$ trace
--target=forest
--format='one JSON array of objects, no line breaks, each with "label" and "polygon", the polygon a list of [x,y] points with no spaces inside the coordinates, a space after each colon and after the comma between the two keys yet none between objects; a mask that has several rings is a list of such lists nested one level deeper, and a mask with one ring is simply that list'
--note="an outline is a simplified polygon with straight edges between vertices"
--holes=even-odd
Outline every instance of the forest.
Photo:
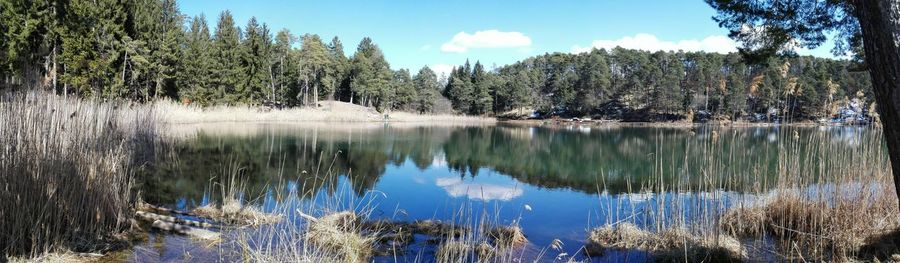
[{"label": "forest", "polygon": [[276,31],[253,17],[241,27],[228,10],[219,14],[212,28],[204,15],[187,17],[179,11],[175,0],[71,0],[8,0],[0,8],[0,63],[1,89],[49,89],[61,94],[108,99],[124,99],[144,102],[171,98],[186,104],[207,105],[253,105],[279,108],[316,105],[318,100],[338,100],[377,108],[381,111],[442,112],[506,117],[557,116],[653,121],[686,119],[761,120],[774,115],[803,120],[832,117],[851,101],[867,112],[874,107],[869,75],[858,62],[805,56],[785,56],[758,63],[745,63],[740,54],[669,51],[652,52],[626,49],[598,50],[578,54],[556,53],[535,56],[510,65],[487,69],[478,61],[458,66],[447,76],[440,76],[426,66],[414,73],[407,69],[392,69],[381,49],[371,38],[361,39],[354,54],[345,55],[342,41],[337,37],[327,40],[315,34],[295,34],[286,29]]}]

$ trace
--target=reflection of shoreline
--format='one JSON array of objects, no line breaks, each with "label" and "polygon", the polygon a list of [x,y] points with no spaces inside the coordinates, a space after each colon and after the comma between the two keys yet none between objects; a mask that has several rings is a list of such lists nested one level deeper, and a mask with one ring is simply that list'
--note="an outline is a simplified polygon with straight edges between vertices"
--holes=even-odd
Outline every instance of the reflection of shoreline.
[{"label": "reflection of shoreline", "polygon": [[[592,194],[602,191],[599,185],[611,194],[638,192],[649,182],[660,182],[690,189],[704,184],[701,168],[710,167],[717,180],[742,185],[777,179],[776,166],[780,154],[779,143],[795,141],[793,130],[768,128],[726,129],[693,129],[623,128],[583,132],[533,127],[447,125],[440,127],[425,125],[389,123],[312,123],[297,124],[272,123],[248,125],[218,124],[174,125],[172,130],[181,133],[183,137],[175,140],[180,158],[158,172],[160,180],[155,184],[168,184],[172,187],[185,188],[185,181],[193,181],[201,188],[205,187],[212,171],[219,171],[222,163],[236,163],[247,168],[254,182],[278,181],[282,175],[296,177],[303,171],[327,170],[339,174],[352,173],[351,180],[355,189],[362,192],[368,190],[383,176],[387,166],[412,161],[418,169],[441,168],[457,174],[476,174],[479,169],[489,169],[524,184],[549,189],[566,189]],[[800,129],[801,143],[842,138],[866,138],[879,135],[864,129],[827,129],[828,132],[815,129]],[[443,181],[445,189],[459,197],[480,198],[474,190]],[[825,165],[841,165],[841,156],[816,152],[816,156],[822,155]],[[857,143],[836,144],[830,151],[859,151]],[[488,193],[484,198],[502,199],[507,197],[499,193]],[[768,143],[768,137],[777,135],[779,144]],[[501,190],[489,185],[489,191]],[[797,148],[806,152],[808,147]],[[477,178],[469,182],[482,182]]]}]

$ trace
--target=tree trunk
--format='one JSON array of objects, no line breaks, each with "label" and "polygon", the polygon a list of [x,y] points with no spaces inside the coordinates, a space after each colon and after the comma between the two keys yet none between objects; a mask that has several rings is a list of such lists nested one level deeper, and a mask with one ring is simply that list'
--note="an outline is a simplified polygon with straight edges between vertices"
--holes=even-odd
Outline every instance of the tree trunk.
[{"label": "tree trunk", "polygon": [[305,106],[308,106],[308,92],[309,88],[308,79],[307,77],[305,80],[304,78],[304,87],[303,96],[303,100],[302,104]]},{"label": "tree trunk", "polygon": [[[64,99],[67,99],[68,91],[68,83],[64,82],[63,85],[63,95]],[[63,72],[64,76],[67,72],[65,64],[63,64]]]},{"label": "tree trunk", "polygon": [[883,124],[884,134],[892,166],[893,177],[896,191],[900,195],[900,49],[900,7],[900,0],[854,0],[855,11],[862,30],[865,55],[865,60],[869,70],[881,120]]},{"label": "tree trunk", "polygon": [[51,71],[52,77],[52,89],[55,94],[59,90],[55,90],[57,89],[57,59],[56,61],[57,55],[57,47],[55,43],[54,44],[52,51],[52,57],[53,55],[52,62],[52,67]]}]

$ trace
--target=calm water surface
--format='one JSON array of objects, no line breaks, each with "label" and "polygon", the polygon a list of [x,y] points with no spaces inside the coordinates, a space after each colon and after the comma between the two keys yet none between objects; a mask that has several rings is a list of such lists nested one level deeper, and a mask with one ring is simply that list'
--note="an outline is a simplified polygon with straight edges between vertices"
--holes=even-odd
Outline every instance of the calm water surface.
[{"label": "calm water surface", "polygon": [[[153,175],[140,186],[145,201],[183,209],[190,209],[222,198],[212,190],[212,181],[238,168],[246,184],[245,196],[260,196],[251,200],[269,211],[282,204],[284,196],[301,192],[324,198],[335,197],[355,202],[374,201],[372,217],[408,221],[431,219],[450,221],[460,218],[460,212],[477,217],[484,213],[500,224],[520,224],[531,243],[524,251],[525,258],[534,258],[556,238],[564,243],[563,251],[550,250],[542,258],[550,261],[559,254],[578,255],[590,228],[624,219],[651,226],[657,218],[631,215],[648,208],[655,214],[669,213],[676,208],[687,221],[700,214],[725,210],[732,199],[754,198],[741,192],[748,187],[767,188],[770,181],[775,181],[781,141],[798,135],[801,143],[812,136],[825,138],[838,149],[851,150],[873,132],[868,128],[852,127],[782,128],[634,128],[485,126],[481,127],[405,127],[364,125],[332,126],[253,125],[237,128],[217,127],[197,129],[178,139],[173,158],[157,167]],[[155,235],[131,256],[133,261],[215,261],[219,259],[214,249],[206,249],[183,237]],[[596,261],[644,260],[646,255],[639,252],[612,251]],[[684,205],[664,208],[653,205],[661,199]],[[715,174],[718,187],[709,187],[704,175]],[[681,190],[647,189],[662,182]],[[329,174],[333,179],[308,183]],[[426,254],[434,248],[412,247]],[[393,258],[377,258],[376,261],[393,261]],[[807,147],[800,143],[794,147]]]}]

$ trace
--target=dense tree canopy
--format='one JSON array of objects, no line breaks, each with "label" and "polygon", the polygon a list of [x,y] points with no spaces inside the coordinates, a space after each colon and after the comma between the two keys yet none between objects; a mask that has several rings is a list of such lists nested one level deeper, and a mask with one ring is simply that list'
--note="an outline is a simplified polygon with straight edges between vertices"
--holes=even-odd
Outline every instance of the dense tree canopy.
[{"label": "dense tree canopy", "polygon": [[[326,40],[315,34],[295,34],[285,29],[275,32],[254,17],[240,28],[229,11],[221,12],[212,28],[204,16],[187,18],[179,12],[174,0],[98,1],[4,0],[0,17],[0,28],[4,29],[0,43],[0,71],[4,87],[46,87],[60,93],[109,98],[124,98],[145,101],[160,98],[170,98],[201,105],[226,104],[266,105],[275,107],[313,105],[324,99],[335,99],[374,107],[383,111],[400,110],[422,112],[432,112],[448,101],[456,112],[475,115],[526,115],[535,110],[545,115],[586,116],[634,120],[671,120],[688,118],[697,114],[722,119],[769,117],[769,113],[804,119],[827,117],[854,98],[869,105],[873,99],[868,76],[848,61],[792,56],[745,62],[744,55],[695,52],[649,52],[619,48],[575,54],[555,53],[529,58],[510,65],[488,68],[478,61],[457,67],[444,80],[426,66],[413,75],[408,69],[393,70],[379,46],[370,38],[362,38],[352,56],[345,55],[343,42],[336,37]],[[785,15],[794,15],[788,7],[752,2],[746,4],[710,1],[726,7],[752,10],[774,8]],[[737,13],[726,13],[718,20],[738,37],[749,34],[727,15],[756,22]],[[819,37],[814,28],[803,29],[802,46],[811,46]],[[774,30],[772,25],[794,25],[784,21],[774,24],[760,23],[759,28]],[[824,26],[857,32],[855,28],[829,24]],[[803,18],[818,18],[811,14],[798,14]]]},{"label": "dense tree canopy", "polygon": [[456,109],[469,114],[492,114],[515,113],[523,107],[549,114],[640,120],[667,120],[684,118],[693,113],[703,113],[709,116],[726,119],[743,118],[769,118],[768,113],[797,120],[829,117],[852,99],[867,106],[874,101],[868,74],[855,70],[854,62],[803,56],[772,58],[761,64],[748,64],[736,53],[726,55],[700,52],[649,52],[617,48],[612,50],[595,50],[581,54],[554,53],[531,58],[493,71],[484,71],[478,62],[473,69],[468,64],[455,68],[451,74],[444,92]]}]

